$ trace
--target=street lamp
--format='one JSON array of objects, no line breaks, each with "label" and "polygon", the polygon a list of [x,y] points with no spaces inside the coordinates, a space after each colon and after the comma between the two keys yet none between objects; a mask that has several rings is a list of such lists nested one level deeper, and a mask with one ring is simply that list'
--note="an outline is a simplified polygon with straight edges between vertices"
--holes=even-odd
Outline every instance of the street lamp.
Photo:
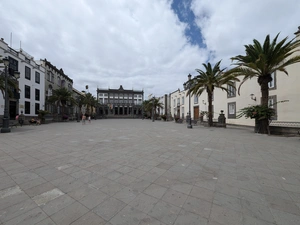
[{"label": "street lamp", "polygon": [[[191,106],[190,99],[191,101],[190,94],[189,92],[189,111],[188,115],[189,113],[188,117],[189,115],[188,119],[188,123],[187,128],[191,129],[192,128],[191,119],[191,108],[190,108]],[[185,90],[188,90],[186,89],[190,90],[191,86],[191,81],[190,83],[191,79],[191,74],[188,75],[188,80],[187,82],[183,84]]]},{"label": "street lamp", "polygon": [[[8,73],[9,59],[7,58],[5,58],[1,61],[3,61],[5,68],[5,101],[4,110],[3,123],[3,127],[1,129],[1,133],[6,133],[11,132],[10,128],[9,127],[9,110],[8,106],[9,102],[8,89],[8,80],[7,82],[8,77]],[[14,76],[16,79],[20,78],[20,73],[15,71]]]},{"label": "street lamp", "polygon": [[153,97],[152,100],[152,122],[156,121],[154,119],[154,101],[155,97]]}]

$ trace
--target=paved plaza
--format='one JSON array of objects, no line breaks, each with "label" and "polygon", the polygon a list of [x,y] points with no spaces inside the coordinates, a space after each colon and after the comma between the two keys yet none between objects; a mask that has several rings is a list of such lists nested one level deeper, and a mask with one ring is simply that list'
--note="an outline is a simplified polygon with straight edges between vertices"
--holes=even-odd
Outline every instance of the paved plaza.
[{"label": "paved plaza", "polygon": [[17,224],[28,225],[68,225],[191,225],[300,225],[300,137],[291,137],[271,136],[254,134],[252,130],[238,127],[212,128],[198,126],[187,130],[186,125],[169,122],[134,119],[106,119],[93,121],[85,125],[75,122],[67,122],[55,123],[38,126],[25,126],[12,129],[12,133],[0,134],[0,224],[11,225]]}]

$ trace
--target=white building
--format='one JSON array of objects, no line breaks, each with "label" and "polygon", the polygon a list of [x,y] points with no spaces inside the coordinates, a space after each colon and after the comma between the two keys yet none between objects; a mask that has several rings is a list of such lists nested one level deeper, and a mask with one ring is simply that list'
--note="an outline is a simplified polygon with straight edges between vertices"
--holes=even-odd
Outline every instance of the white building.
[{"label": "white building", "polygon": [[[7,57],[10,63],[8,67],[12,70],[20,72],[20,78],[18,79],[19,87],[19,96],[17,93],[13,98],[9,99],[9,107],[10,119],[14,119],[17,113],[20,114],[22,110],[26,117],[36,117],[38,113],[38,110],[44,110],[45,100],[45,93],[44,89],[45,85],[45,68],[39,65],[35,62],[33,57],[21,49],[17,50],[10,48],[3,38],[0,41],[0,54],[3,58]],[[0,114],[2,118],[4,111],[4,99],[0,91]]]},{"label": "white building", "polygon": [[[290,126],[287,124],[300,124],[300,118],[299,114],[300,110],[300,78],[299,74],[300,68],[300,62],[286,68],[289,75],[287,76],[285,73],[278,71],[272,75],[273,81],[269,83],[269,105],[275,109],[276,115],[272,123],[275,124],[284,124]],[[213,95],[213,119],[217,119],[221,110],[224,110],[227,124],[243,125],[254,126],[254,120],[244,118],[244,117],[237,119],[236,117],[240,109],[252,105],[260,105],[261,93],[259,84],[257,83],[257,79],[254,78],[247,81],[241,86],[240,95],[234,90],[228,94],[226,92],[219,89],[215,89]],[[178,89],[170,94],[171,115],[176,117],[185,118],[189,110],[188,96],[186,96],[186,91]],[[203,92],[201,96],[195,96],[191,95],[191,115],[193,119],[198,119],[200,115],[201,111],[208,111],[207,93]],[[295,33],[300,40],[300,30]],[[274,103],[287,100],[286,102],[273,105]],[[236,87],[239,87],[240,83],[236,83]],[[244,77],[240,77],[241,80]]]}]

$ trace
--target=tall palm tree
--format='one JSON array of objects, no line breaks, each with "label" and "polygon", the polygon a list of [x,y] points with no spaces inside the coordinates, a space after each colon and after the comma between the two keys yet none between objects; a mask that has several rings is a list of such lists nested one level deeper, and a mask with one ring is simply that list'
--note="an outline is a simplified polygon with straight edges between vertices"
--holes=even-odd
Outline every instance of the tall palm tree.
[{"label": "tall palm tree", "polygon": [[[7,79],[8,89],[7,88],[8,94],[9,97],[13,97],[13,94],[12,89],[19,90],[18,83],[17,81],[9,77],[8,75]],[[2,93],[4,99],[5,93],[5,72],[0,71],[0,90]]]},{"label": "tall palm tree", "polygon": [[76,102],[72,95],[72,93],[65,88],[61,88],[53,90],[52,96],[50,96],[48,101],[51,103],[53,103],[57,106],[63,107],[62,108],[61,114],[63,118],[63,116],[65,111],[65,107],[68,101],[69,102],[73,104],[76,104]]},{"label": "tall palm tree", "polygon": [[95,97],[90,93],[87,93],[85,96],[85,103],[87,107],[88,114],[92,113],[92,108],[95,107],[96,107],[97,103],[97,101]]},{"label": "tall palm tree", "polygon": [[214,67],[209,63],[205,64],[204,62],[203,65],[205,69],[205,70],[196,69],[196,70],[199,74],[200,75],[196,76],[188,82],[191,88],[187,91],[187,95],[191,94],[194,95],[199,96],[205,91],[207,92],[208,100],[208,125],[211,126],[213,125],[212,102],[213,92],[215,88],[219,88],[227,92],[228,91],[227,86],[228,85],[234,87],[234,83],[235,81],[239,81],[239,79],[232,75],[226,75],[224,72],[225,69],[220,69],[220,66],[221,60],[214,65]]},{"label": "tall palm tree", "polygon": [[[11,89],[19,90],[18,83],[13,79],[9,76],[8,75],[7,80],[8,87],[7,89],[9,97],[13,97],[13,91],[12,93]],[[5,96],[5,71],[0,71],[0,90],[3,96],[3,99]],[[0,64],[3,63],[2,57],[0,54]]]},{"label": "tall palm tree", "polygon": [[[257,81],[260,86],[261,92],[261,106],[268,107],[269,92],[269,88],[268,83],[273,80],[271,74],[276,71],[281,71],[288,75],[286,67],[295,63],[300,62],[300,55],[292,55],[297,51],[299,51],[300,44],[300,40],[295,40],[295,38],[287,42],[288,37],[285,38],[277,43],[277,40],[279,35],[278,33],[271,43],[270,38],[271,36],[267,35],[263,44],[263,45],[255,39],[253,40],[253,44],[245,45],[245,51],[246,55],[239,55],[231,58],[235,63],[236,67],[228,71],[228,73],[237,76],[242,76],[244,77],[239,87],[239,91],[242,84],[253,77],[257,77]],[[261,127],[260,132],[267,134],[269,130],[269,122],[267,118],[261,120]]]},{"label": "tall palm tree", "polygon": [[144,107],[144,112],[148,112],[152,118],[152,108],[154,112],[153,112],[155,116],[156,109],[157,110],[159,108],[163,108],[163,104],[160,102],[158,98],[152,97],[154,98],[152,98],[148,100],[144,100],[143,104],[142,105],[143,109]]}]

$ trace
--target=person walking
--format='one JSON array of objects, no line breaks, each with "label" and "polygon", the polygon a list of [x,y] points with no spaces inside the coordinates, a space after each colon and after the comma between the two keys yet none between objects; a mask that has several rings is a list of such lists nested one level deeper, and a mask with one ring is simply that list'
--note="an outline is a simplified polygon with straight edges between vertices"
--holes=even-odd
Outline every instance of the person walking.
[{"label": "person walking", "polygon": [[91,123],[91,116],[89,114],[88,119],[89,123]]},{"label": "person walking", "polygon": [[82,116],[82,124],[85,125],[86,117],[86,115],[84,113]]},{"label": "person walking", "polygon": [[24,123],[25,117],[23,113],[23,112],[22,110],[20,115],[18,115],[18,120],[21,127],[22,127],[22,126]]}]

